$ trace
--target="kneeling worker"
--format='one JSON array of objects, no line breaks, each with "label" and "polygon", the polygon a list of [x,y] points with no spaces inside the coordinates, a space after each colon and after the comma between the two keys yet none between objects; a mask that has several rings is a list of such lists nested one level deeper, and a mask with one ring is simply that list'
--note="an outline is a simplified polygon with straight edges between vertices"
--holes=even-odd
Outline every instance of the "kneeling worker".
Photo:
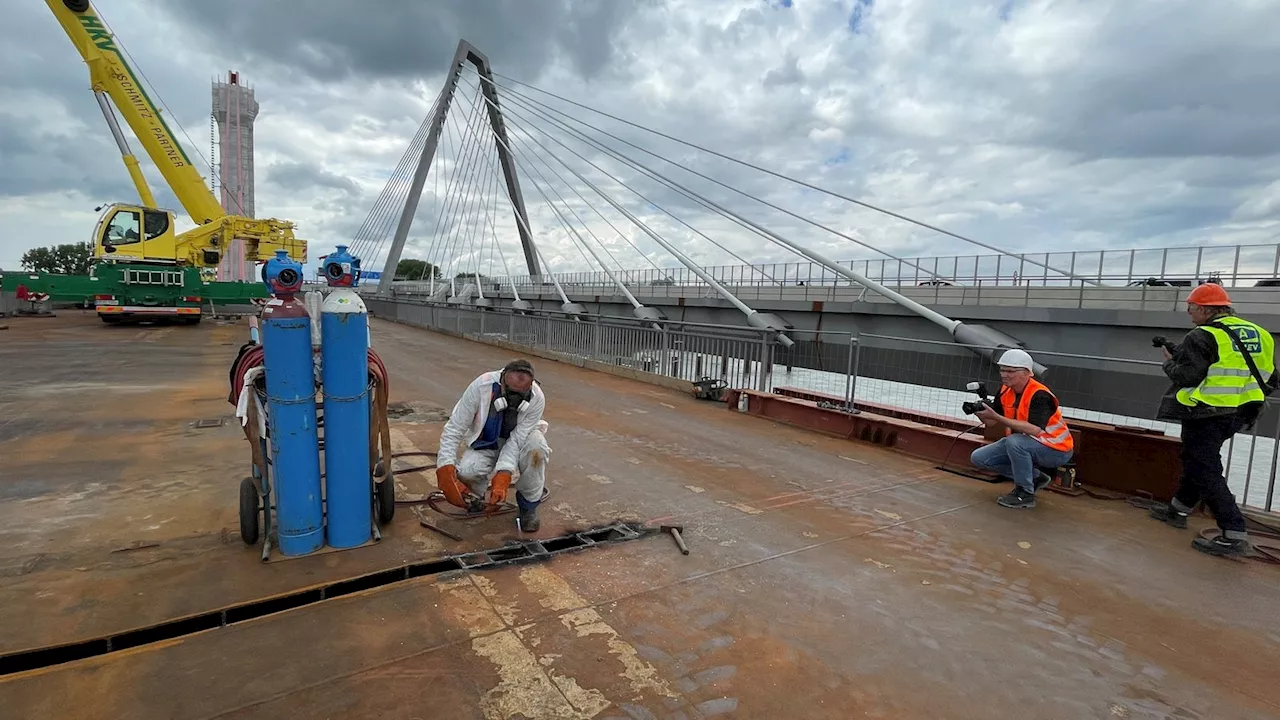
[{"label": "kneeling worker", "polygon": [[[514,473],[518,473],[515,485],[521,531],[534,532],[539,529],[538,506],[545,496],[545,468],[550,451],[544,435],[547,425],[542,419],[546,398],[535,379],[533,366],[526,360],[517,359],[500,370],[487,372],[473,380],[457,402],[441,434],[437,459],[436,484],[451,504],[467,508],[469,493],[480,498],[492,510],[507,500]],[[461,459],[457,460],[458,445],[467,444]]]},{"label": "kneeling worker", "polygon": [[1017,348],[1004,351],[998,362],[1002,386],[997,394],[999,408],[981,410],[975,414],[989,427],[1003,426],[1006,437],[973,451],[970,460],[976,467],[1012,477],[1015,486],[1012,492],[997,499],[999,504],[1011,508],[1035,508],[1035,492],[1049,484],[1051,477],[1040,468],[1057,468],[1069,462],[1073,454],[1074,443],[1056,398],[1046,386],[1033,378],[1034,364],[1030,355]]},{"label": "kneeling worker", "polygon": [[1218,556],[1244,556],[1249,551],[1245,519],[1225,479],[1221,457],[1222,447],[1231,436],[1254,425],[1275,382],[1274,337],[1263,327],[1234,315],[1228,293],[1219,285],[1206,283],[1195,288],[1187,299],[1187,311],[1195,326],[1172,351],[1165,345],[1163,370],[1172,382],[1158,409],[1157,419],[1181,422],[1183,476],[1171,504],[1154,506],[1150,516],[1179,528],[1187,527],[1187,516],[1201,500],[1215,518],[1222,533],[1214,539],[1194,538],[1194,548]]}]

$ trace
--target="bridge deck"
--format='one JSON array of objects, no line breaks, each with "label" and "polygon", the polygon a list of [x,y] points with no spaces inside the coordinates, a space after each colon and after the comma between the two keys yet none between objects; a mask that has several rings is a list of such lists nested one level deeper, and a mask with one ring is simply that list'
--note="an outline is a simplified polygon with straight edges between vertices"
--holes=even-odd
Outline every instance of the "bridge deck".
[{"label": "bridge deck", "polygon": [[[918,718],[1280,718],[1280,689],[1271,676],[1280,659],[1280,587],[1271,568],[1204,557],[1189,548],[1190,534],[1155,524],[1127,505],[1051,495],[1030,513],[1005,510],[993,502],[1002,488],[965,480],[885,450],[781,427],[649,385],[540,360],[537,367],[549,397],[552,496],[541,536],[621,517],[681,521],[692,553],[685,557],[663,536],[556,558],[545,564],[398,583],[182,639],[0,679],[0,704],[14,717],[141,718],[273,717]],[[157,329],[113,328],[65,313],[55,320],[13,319],[0,345],[7,381],[0,391],[0,653],[94,636],[434,555],[499,544],[512,533],[501,518],[463,528],[459,544],[424,530],[403,506],[381,545],[265,564],[236,537],[236,483],[246,470],[246,447],[235,426],[193,430],[194,420],[229,415],[225,374],[245,326]],[[416,410],[396,423],[396,450],[434,449],[443,410],[473,375],[508,358],[504,350],[376,321],[374,340],[392,372],[392,398]],[[425,476],[405,475],[401,493],[426,492]]]}]

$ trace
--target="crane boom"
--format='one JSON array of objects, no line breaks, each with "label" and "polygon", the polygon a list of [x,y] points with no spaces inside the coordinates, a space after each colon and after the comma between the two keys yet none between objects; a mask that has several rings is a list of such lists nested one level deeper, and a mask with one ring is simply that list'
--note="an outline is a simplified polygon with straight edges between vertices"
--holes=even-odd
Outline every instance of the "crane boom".
[{"label": "crane boom", "polygon": [[199,226],[219,219],[226,214],[203,178],[169,128],[159,108],[151,99],[118,47],[114,38],[88,0],[45,0],[89,68],[92,89],[96,93],[106,93],[110,98],[164,178],[193,222]]},{"label": "crane boom", "polygon": [[[306,262],[307,242],[294,236],[294,224],[285,220],[252,218],[226,213],[170,129],[160,111],[128,63],[120,46],[89,0],[45,0],[89,69],[91,85],[143,205],[111,204],[98,223],[94,239],[95,256],[119,262],[157,262],[189,264],[199,268],[217,267],[226,249],[236,240],[244,242],[245,260],[265,259],[281,249],[300,262]],[[135,134],[196,227],[180,234],[175,231],[173,213],[155,207],[155,200],[117,122],[113,105]]]}]

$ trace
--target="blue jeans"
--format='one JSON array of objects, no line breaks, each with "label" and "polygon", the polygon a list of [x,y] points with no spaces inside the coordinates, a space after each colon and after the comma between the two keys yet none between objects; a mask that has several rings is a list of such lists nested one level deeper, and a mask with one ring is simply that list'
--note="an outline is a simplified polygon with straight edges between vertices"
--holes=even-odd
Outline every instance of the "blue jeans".
[{"label": "blue jeans", "polygon": [[970,460],[972,464],[981,469],[1012,477],[1016,486],[1034,494],[1034,477],[1036,468],[1056,468],[1068,463],[1074,453],[1056,450],[1048,447],[1028,435],[1021,433],[1014,433],[997,441],[976,449],[971,455]]}]

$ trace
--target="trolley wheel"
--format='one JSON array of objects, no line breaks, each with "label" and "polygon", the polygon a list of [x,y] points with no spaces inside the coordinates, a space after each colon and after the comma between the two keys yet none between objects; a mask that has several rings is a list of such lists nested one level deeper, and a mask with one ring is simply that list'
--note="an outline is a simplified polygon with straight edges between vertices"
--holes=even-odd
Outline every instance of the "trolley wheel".
[{"label": "trolley wheel", "polygon": [[[374,482],[374,498],[377,514],[377,520],[380,525],[385,525],[391,522],[395,513],[395,485],[393,472],[389,471],[387,475],[381,483]],[[379,460],[375,469],[375,474],[382,474],[383,463]]]},{"label": "trolley wheel", "polygon": [[259,497],[257,488],[252,477],[246,477],[241,481],[239,493],[239,513],[240,535],[245,544],[250,546],[255,545],[259,537],[260,525],[260,514]]}]

